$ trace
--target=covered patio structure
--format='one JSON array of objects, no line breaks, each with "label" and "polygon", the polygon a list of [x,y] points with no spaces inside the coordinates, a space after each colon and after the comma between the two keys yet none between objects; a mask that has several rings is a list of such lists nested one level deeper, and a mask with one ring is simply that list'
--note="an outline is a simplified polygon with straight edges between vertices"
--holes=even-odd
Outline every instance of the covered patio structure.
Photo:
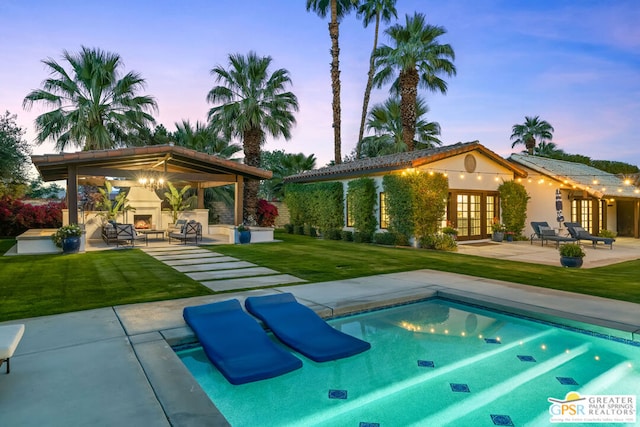
[{"label": "covered patio structure", "polygon": [[[78,190],[80,185],[104,186],[106,180],[110,180],[113,187],[127,187],[131,189],[144,187],[140,180],[144,178],[154,177],[172,183],[175,187],[180,188],[188,184],[197,191],[197,210],[204,210],[204,189],[234,184],[234,208],[233,225],[241,224],[243,219],[243,185],[246,180],[259,180],[272,178],[271,172],[226,159],[182,147],[171,145],[152,146],[137,147],[30,156],[45,183],[46,181],[66,180],[67,192],[68,218],[64,223],[81,223],[82,206],[79,200]],[[131,206],[136,207],[132,199]]]}]

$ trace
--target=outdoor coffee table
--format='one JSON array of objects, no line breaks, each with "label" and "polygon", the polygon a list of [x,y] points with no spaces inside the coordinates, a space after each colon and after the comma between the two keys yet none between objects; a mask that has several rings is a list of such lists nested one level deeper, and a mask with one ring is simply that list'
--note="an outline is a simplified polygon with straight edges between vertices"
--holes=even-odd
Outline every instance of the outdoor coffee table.
[{"label": "outdoor coffee table", "polygon": [[139,233],[144,234],[149,238],[150,235],[154,235],[156,239],[161,238],[163,241],[165,237],[165,230],[149,229],[139,229],[135,230]]}]

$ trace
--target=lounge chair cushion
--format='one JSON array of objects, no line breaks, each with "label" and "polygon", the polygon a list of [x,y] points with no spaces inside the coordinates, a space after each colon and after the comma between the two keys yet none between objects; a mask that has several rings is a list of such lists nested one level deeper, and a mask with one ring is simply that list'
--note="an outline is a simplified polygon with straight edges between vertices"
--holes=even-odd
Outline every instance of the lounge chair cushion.
[{"label": "lounge chair cushion", "polygon": [[554,230],[550,227],[544,226],[539,226],[540,233],[541,235],[546,237],[551,236],[556,236],[556,234]]},{"label": "lounge chair cushion", "polygon": [[240,384],[274,377],[302,367],[302,361],[274,342],[267,334],[257,321],[245,312],[236,298],[228,301],[184,308],[183,316],[188,325],[193,329],[209,359],[227,379],[231,384]]},{"label": "lounge chair cushion", "polygon": [[249,312],[263,321],[281,341],[318,363],[348,357],[365,351],[371,348],[370,343],[344,333],[332,327],[321,318],[311,309],[299,303],[291,293],[285,293],[256,297],[246,298],[245,305]]}]

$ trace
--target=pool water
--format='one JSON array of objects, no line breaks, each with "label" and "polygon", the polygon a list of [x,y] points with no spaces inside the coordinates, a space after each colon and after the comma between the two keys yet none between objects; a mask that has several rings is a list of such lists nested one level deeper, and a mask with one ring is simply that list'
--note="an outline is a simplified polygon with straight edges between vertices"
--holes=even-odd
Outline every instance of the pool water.
[{"label": "pool water", "polygon": [[372,349],[350,358],[318,364],[294,352],[303,362],[303,368],[279,377],[237,386],[231,385],[208,360],[200,347],[178,351],[178,355],[232,426],[440,426],[549,425],[549,398],[563,399],[571,391],[593,395],[638,395],[640,391],[640,347],[477,308],[441,300],[431,300],[332,320],[328,322],[334,327],[371,343]]}]

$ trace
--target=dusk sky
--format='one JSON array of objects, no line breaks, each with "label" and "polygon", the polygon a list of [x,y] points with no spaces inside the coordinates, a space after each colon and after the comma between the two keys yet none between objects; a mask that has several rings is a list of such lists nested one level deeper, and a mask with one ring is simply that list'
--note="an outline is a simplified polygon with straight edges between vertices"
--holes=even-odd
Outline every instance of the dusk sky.
[{"label": "dusk sky", "polygon": [[[458,76],[446,79],[449,87],[447,95],[422,91],[431,110],[426,119],[440,123],[444,145],[476,140],[505,157],[521,148],[511,149],[511,126],[524,122],[524,117],[538,115],[555,127],[554,142],[567,152],[604,160],[617,160],[640,165],[640,4],[638,0],[572,1],[452,0],[448,1],[397,0],[399,22],[415,11],[425,14],[428,23],[445,27],[448,32],[439,41],[453,45]],[[39,87],[48,74],[41,60],[50,57],[60,62],[63,49],[76,53],[82,45],[119,53],[125,65],[123,71],[137,71],[147,80],[146,94],[154,96],[158,104],[157,122],[172,131],[180,120],[205,121],[210,107],[205,97],[215,83],[209,71],[218,64],[226,67],[229,53],[246,53],[252,50],[273,57],[272,67],[288,69],[300,107],[290,141],[268,139],[263,149],[316,154],[318,168],[333,159],[333,135],[331,126],[330,43],[326,20],[306,10],[304,0],[112,1],[0,0],[0,114],[6,110],[18,115],[18,124],[27,130],[26,139],[31,143],[35,137],[33,119],[47,110],[35,105],[31,111],[22,110],[24,95]],[[348,155],[356,144],[369,57],[373,41],[373,25],[365,29],[353,13],[340,23],[340,63],[342,87],[342,154]],[[388,88],[374,90],[371,105],[388,98]],[[34,154],[53,153],[53,142],[34,147]],[[380,43],[390,42],[381,32]]]}]

